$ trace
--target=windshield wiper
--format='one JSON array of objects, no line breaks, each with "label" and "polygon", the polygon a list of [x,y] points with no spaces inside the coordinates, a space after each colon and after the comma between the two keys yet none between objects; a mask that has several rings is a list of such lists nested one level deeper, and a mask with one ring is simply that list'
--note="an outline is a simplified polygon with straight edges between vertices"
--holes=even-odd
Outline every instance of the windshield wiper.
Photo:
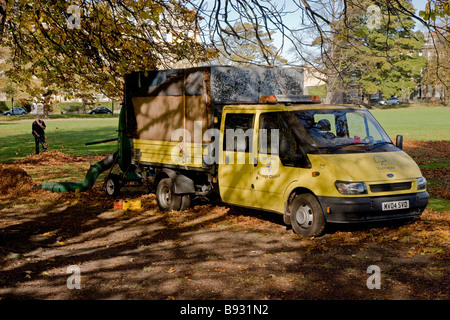
[{"label": "windshield wiper", "polygon": [[373,146],[369,148],[368,151],[370,151],[383,145],[388,144],[393,144],[392,142],[388,141],[382,141],[378,142],[372,145]]}]

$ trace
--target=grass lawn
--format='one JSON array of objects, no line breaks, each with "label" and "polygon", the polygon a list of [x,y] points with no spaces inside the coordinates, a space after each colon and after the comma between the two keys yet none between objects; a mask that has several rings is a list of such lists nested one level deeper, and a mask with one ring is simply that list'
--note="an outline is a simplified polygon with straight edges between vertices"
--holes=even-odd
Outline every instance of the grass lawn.
[{"label": "grass lawn", "polygon": [[[72,155],[87,155],[111,153],[117,149],[117,143],[109,143],[89,146],[85,147],[85,143],[113,138],[117,137],[118,118],[86,118],[84,119],[50,119],[45,121],[47,127],[46,132],[46,139],[48,144],[49,150],[57,150]],[[7,162],[22,158],[34,152],[35,145],[34,138],[31,134],[31,125],[34,120],[29,120],[13,121],[9,120],[0,122],[0,162]]]},{"label": "grass lawn", "polygon": [[410,108],[386,109],[384,110],[374,109],[370,111],[387,132],[392,139],[395,140],[396,135],[403,135],[405,140],[419,140],[423,141],[432,140],[450,140],[450,108],[442,107],[422,108],[408,107]]}]

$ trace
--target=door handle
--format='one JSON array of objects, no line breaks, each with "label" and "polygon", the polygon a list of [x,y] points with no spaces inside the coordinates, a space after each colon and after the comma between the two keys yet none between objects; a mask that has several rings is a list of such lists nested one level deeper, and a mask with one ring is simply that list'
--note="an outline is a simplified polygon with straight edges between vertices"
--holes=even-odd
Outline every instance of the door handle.
[{"label": "door handle", "polygon": [[229,158],[230,157],[226,156],[225,161],[226,164],[229,164]]},{"label": "door handle", "polygon": [[257,158],[254,158],[254,166],[255,168],[258,164],[258,162]]}]

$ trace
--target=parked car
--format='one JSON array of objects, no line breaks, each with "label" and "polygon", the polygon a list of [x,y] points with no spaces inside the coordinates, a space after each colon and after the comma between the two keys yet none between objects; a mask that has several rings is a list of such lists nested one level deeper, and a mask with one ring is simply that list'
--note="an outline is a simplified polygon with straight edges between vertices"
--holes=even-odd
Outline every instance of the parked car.
[{"label": "parked car", "polygon": [[16,115],[25,115],[26,113],[26,112],[23,108],[17,107],[19,108],[14,108],[3,113],[3,115],[9,115],[7,116]]},{"label": "parked car", "polygon": [[88,112],[90,114],[112,114],[112,112],[109,108],[102,106],[100,107],[98,107]]},{"label": "parked car", "polygon": [[386,100],[382,100],[377,103],[380,105],[389,105],[396,104],[396,105],[400,104],[400,99],[395,97],[392,97]]}]

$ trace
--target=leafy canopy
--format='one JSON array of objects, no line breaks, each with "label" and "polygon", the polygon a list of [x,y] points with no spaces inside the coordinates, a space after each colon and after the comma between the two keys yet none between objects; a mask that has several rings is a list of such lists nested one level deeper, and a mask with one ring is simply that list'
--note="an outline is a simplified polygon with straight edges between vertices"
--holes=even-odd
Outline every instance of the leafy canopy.
[{"label": "leafy canopy", "polygon": [[[124,0],[110,0],[106,1],[92,0],[62,1],[58,0],[18,0],[7,2],[8,6],[3,41],[12,51],[14,68],[7,74],[17,82],[29,83],[34,76],[42,80],[44,86],[71,89],[89,90],[93,88],[110,96],[121,97],[123,75],[138,70],[149,70],[182,60],[196,62],[207,58],[210,52],[208,47],[198,42],[188,31],[196,31],[198,15],[184,5],[184,1]],[[166,37],[170,33],[172,37],[170,41]]]}]

